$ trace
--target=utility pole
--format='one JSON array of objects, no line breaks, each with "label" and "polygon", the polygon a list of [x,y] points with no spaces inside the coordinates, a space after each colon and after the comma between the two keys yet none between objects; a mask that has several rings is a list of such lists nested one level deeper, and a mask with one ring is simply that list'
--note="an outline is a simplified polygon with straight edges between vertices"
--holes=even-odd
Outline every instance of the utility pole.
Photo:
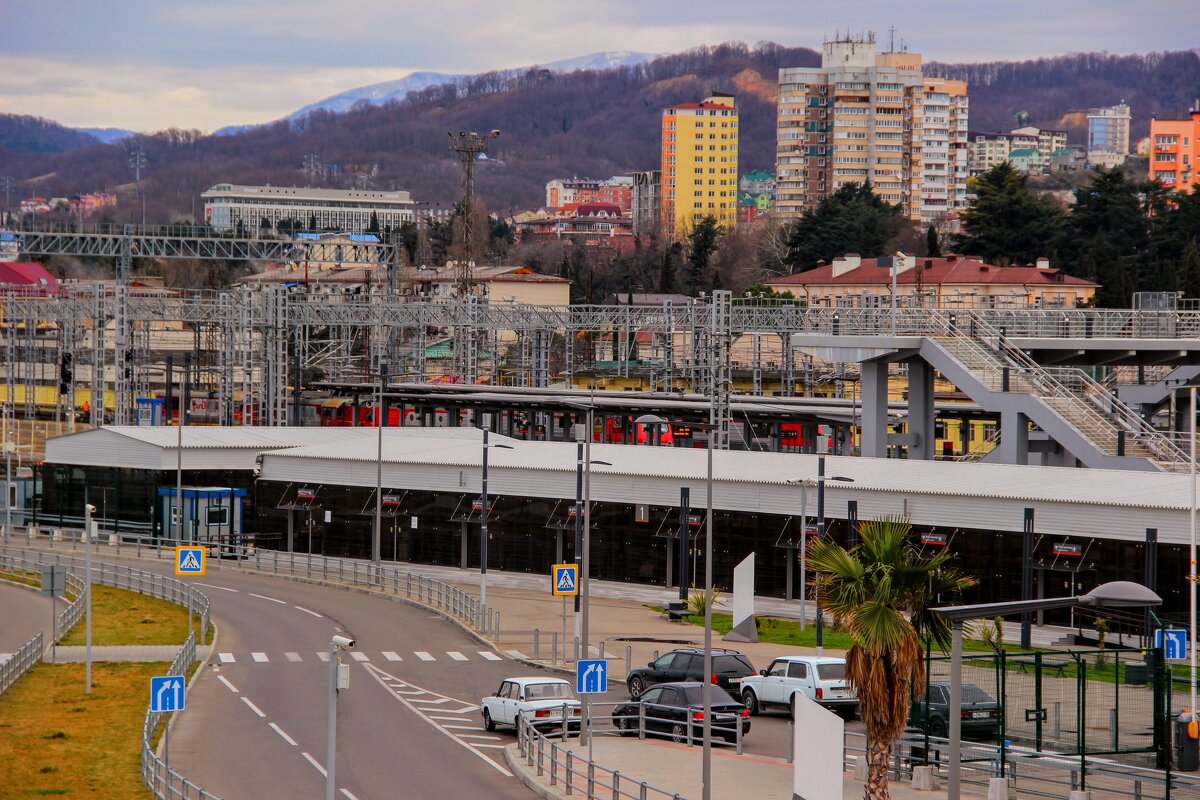
[{"label": "utility pole", "polygon": [[130,165],[135,173],[135,197],[142,201],[142,225],[145,226],[145,199],[142,193],[140,185],[141,181],[141,171],[146,167],[146,159],[144,150],[140,140],[135,139],[130,152]]},{"label": "utility pole", "polygon": [[469,291],[470,270],[475,257],[473,222],[474,200],[474,167],[480,155],[486,153],[489,140],[499,137],[500,133],[499,129],[494,129],[483,135],[473,132],[448,133],[449,141],[449,150],[457,154],[463,166],[463,195],[462,202],[465,255],[458,268],[458,297],[465,298]]},{"label": "utility pole", "polygon": [[11,192],[15,182],[15,179],[10,176],[2,176],[0,179],[0,186],[3,186],[5,197],[5,212],[11,212]]}]

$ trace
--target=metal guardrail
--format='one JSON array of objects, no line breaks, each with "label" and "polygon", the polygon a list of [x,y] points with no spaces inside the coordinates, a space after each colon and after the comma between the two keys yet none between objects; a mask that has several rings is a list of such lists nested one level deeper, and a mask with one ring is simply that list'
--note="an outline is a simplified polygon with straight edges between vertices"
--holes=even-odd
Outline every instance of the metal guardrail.
[{"label": "metal guardrail", "polygon": [[6,691],[26,672],[41,660],[43,651],[43,633],[39,632],[7,660],[0,664],[0,696]]},{"label": "metal guardrail", "polygon": [[[144,782],[157,800],[221,800],[217,796],[194,784],[166,765],[158,756],[152,745],[153,738],[159,724],[170,724],[169,716],[171,712],[154,712],[148,708],[144,720],[142,734],[142,774]],[[192,632],[168,669],[166,675],[186,677],[196,659],[195,636]]]}]

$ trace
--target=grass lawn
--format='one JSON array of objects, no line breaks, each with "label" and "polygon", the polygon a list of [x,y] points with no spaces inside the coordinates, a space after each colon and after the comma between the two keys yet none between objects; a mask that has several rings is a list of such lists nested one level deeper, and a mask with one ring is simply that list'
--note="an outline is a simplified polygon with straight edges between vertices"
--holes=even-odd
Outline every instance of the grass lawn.
[{"label": "grass lawn", "polygon": [[[182,645],[187,638],[188,614],[187,608],[133,592],[93,584],[93,645]],[[59,644],[63,645],[85,645],[85,624],[82,616],[80,622]],[[198,632],[199,616],[193,614],[193,628]]]},{"label": "grass lawn", "polygon": [[149,697],[149,678],[164,674],[169,664],[159,663],[94,663],[92,695],[84,694],[84,664],[38,664],[0,698],[0,796],[14,799],[52,796],[144,800],[150,796],[140,777],[141,727]]},{"label": "grass lawn", "polygon": [[40,588],[41,582],[40,574],[29,571],[5,570],[0,570],[0,578],[17,583]]}]

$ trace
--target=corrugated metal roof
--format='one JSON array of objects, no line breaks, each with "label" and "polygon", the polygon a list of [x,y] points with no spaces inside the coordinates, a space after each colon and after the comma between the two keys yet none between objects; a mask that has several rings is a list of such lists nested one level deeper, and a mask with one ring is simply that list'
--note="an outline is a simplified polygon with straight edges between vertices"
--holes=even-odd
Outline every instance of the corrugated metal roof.
[{"label": "corrugated metal roof", "polygon": [[[1128,471],[828,456],[827,475],[850,477],[854,483],[836,482],[835,488],[905,494],[1166,509],[1187,509],[1190,487],[1188,475]],[[480,432],[471,429],[385,429],[383,460],[389,463],[465,467],[478,466],[481,461]],[[602,474],[704,481],[708,472],[705,449],[592,444],[591,459],[610,462],[611,466],[593,466],[593,475]],[[781,485],[793,479],[816,478],[817,455],[717,450],[714,454],[714,480],[720,482]],[[530,442],[492,435],[494,441],[505,443],[513,449],[494,448],[488,457],[491,469],[575,471],[577,450],[572,442]],[[267,459],[314,459],[373,461],[377,457],[373,444],[341,442],[334,444],[321,444],[269,453]],[[406,436],[392,436],[399,430],[412,433]]]},{"label": "corrugated metal roof", "polygon": [[[248,427],[184,426],[181,431],[173,426],[109,426],[102,429],[94,429],[53,437],[49,440],[61,445],[65,440],[76,439],[84,446],[88,437],[100,430],[158,447],[174,449],[181,436],[183,449],[242,449],[259,450],[283,448],[299,448],[331,444],[340,449],[346,447],[348,441],[374,441],[376,428],[280,427]],[[384,432],[393,437],[427,436],[428,430],[416,428],[386,428]],[[445,438],[481,438],[481,432],[472,429],[444,429]]]}]

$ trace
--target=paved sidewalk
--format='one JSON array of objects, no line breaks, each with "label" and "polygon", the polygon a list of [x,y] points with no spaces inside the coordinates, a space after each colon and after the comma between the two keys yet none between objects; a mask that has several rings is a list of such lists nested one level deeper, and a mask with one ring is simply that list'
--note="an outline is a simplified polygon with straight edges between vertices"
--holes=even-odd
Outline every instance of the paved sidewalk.
[{"label": "paved sidewalk", "polygon": [[[595,761],[607,769],[619,771],[623,780],[624,791],[637,792],[636,784],[641,781],[669,793],[675,793],[688,800],[696,800],[702,796],[701,775],[702,748],[653,739],[643,740],[597,736],[593,745]],[[712,756],[713,798],[717,800],[793,800],[793,765],[783,760],[750,755],[739,755],[723,748],[714,748]],[[506,748],[505,757],[510,769],[538,794],[545,798],[566,798],[562,763],[557,786],[550,786],[548,750],[544,755],[544,774],[538,777],[536,766],[530,767],[514,744]],[[892,782],[889,788],[890,795],[897,800],[946,800],[946,790],[914,791],[908,782]],[[852,773],[844,773],[843,800],[859,800],[863,795],[863,784],[853,779]],[[570,738],[565,746],[586,760],[588,746],[579,744],[578,738]],[[575,776],[572,797],[583,796],[586,779]],[[612,776],[606,773],[601,779],[611,788]],[[963,795],[970,795],[976,788],[963,786]],[[612,791],[609,787],[596,793],[606,797]],[[663,798],[661,794],[652,794],[650,798]]]},{"label": "paved sidewalk", "polygon": [[[148,645],[114,646],[92,646],[92,661],[97,662],[171,662],[178,655],[182,644],[156,646]],[[85,661],[86,646],[60,646],[56,647],[56,653],[54,659],[46,658],[46,662],[59,663],[81,662]],[[212,645],[196,646],[196,656],[198,661],[204,661],[208,656]]]}]

